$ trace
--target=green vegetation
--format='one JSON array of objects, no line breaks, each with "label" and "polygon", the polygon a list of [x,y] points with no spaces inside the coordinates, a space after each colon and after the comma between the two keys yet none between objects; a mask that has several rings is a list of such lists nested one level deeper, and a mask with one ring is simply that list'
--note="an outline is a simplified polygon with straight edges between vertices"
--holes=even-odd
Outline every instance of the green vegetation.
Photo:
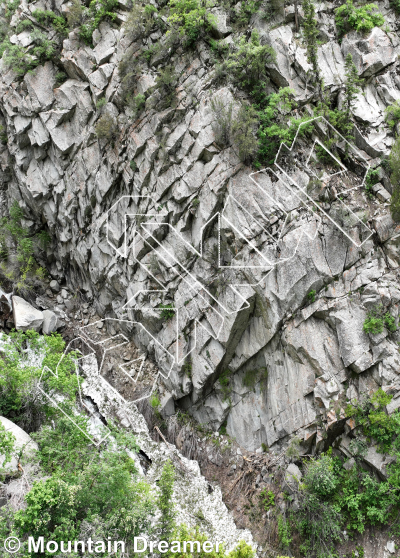
[{"label": "green vegetation", "polygon": [[261,492],[260,495],[261,503],[265,511],[267,511],[275,506],[275,495],[271,490],[267,490],[265,487]]},{"label": "green vegetation", "polygon": [[175,29],[183,41],[185,47],[191,46],[210,31],[215,17],[207,11],[207,1],[201,0],[170,0],[169,4],[170,10],[170,14],[168,18],[168,22],[173,29]]},{"label": "green vegetation", "polygon": [[[5,14],[5,23],[0,30],[0,57],[4,55],[3,60],[6,67],[12,70],[20,77],[33,70],[39,65],[49,60],[57,60],[61,51],[62,41],[66,36],[68,31],[66,18],[58,16],[51,11],[38,10],[34,10],[32,14],[37,23],[26,19],[19,22],[15,30],[11,30],[9,23],[14,13],[20,2],[15,2],[5,2],[6,7]],[[32,41],[32,46],[27,50],[18,45],[12,44],[8,38],[16,31],[18,33],[29,29]],[[51,38],[48,37],[51,31]]]},{"label": "green vegetation", "polygon": [[390,5],[394,11],[395,11],[397,15],[400,14],[400,0],[390,0]]},{"label": "green vegetation", "polygon": [[57,16],[54,12],[47,10],[35,10],[31,13],[35,19],[45,27],[52,27],[57,33],[63,37],[66,37],[68,33],[68,29],[67,20],[61,16]]},{"label": "green vegetation", "polygon": [[156,411],[158,411],[161,406],[161,403],[159,397],[156,395],[158,394],[153,394],[150,399],[150,404],[152,408]]},{"label": "green vegetation", "polygon": [[8,141],[8,139],[7,134],[5,129],[1,124],[0,127],[0,142],[4,145],[6,145]]},{"label": "green vegetation", "polygon": [[14,449],[15,437],[11,432],[6,431],[6,430],[2,423],[0,423],[0,455],[4,458],[3,461],[0,461],[0,474],[1,472],[1,468],[11,461]]},{"label": "green vegetation", "polygon": [[395,222],[400,222],[400,137],[398,137],[395,142],[392,148],[389,161],[391,170],[391,180],[393,187],[393,191],[391,199],[390,208],[392,217]]},{"label": "green vegetation", "polygon": [[242,382],[243,386],[247,387],[254,390],[257,383],[261,384],[260,385],[261,392],[265,392],[267,388],[268,382],[268,371],[267,367],[261,367],[257,369],[250,369],[246,370],[245,374],[244,374]]},{"label": "green vegetation", "polygon": [[379,182],[379,169],[369,169],[369,170],[366,177],[365,183],[365,187],[366,193],[369,198],[373,198],[374,196],[373,191],[372,189],[375,184]]},{"label": "green vegetation", "polygon": [[163,320],[166,321],[172,320],[175,315],[175,311],[174,307],[172,303],[164,305],[160,303],[159,308],[162,309],[160,315]]},{"label": "green vegetation", "polygon": [[[27,354],[42,354],[42,367],[47,366],[51,371],[55,369],[64,351],[65,343],[58,334],[47,337],[40,336],[35,332],[13,332],[7,338],[7,343],[2,351],[0,359],[0,415],[5,416],[27,430],[32,430],[45,416],[50,416],[53,412],[52,408],[47,399],[42,400],[36,392],[35,386],[42,373],[42,368],[30,366]],[[67,408],[74,399],[78,387],[73,358],[75,354],[71,353],[61,360],[57,377],[47,372],[42,377],[43,388],[50,395],[56,393],[62,394],[66,400],[64,404]]]},{"label": "green vegetation", "polygon": [[192,368],[193,366],[191,357],[188,357],[185,362],[183,366],[183,371],[190,379],[192,376]]},{"label": "green vegetation", "polygon": [[258,119],[255,110],[252,106],[241,104],[236,114],[236,118],[233,118],[233,108],[231,103],[226,107],[220,99],[213,99],[211,105],[215,118],[213,126],[217,144],[224,146],[232,145],[241,160],[246,163],[250,163],[257,151],[258,146],[257,143],[256,132],[258,125]]},{"label": "green vegetation", "polygon": [[231,130],[231,134],[233,145],[237,152],[239,159],[246,164],[250,164],[257,152],[257,147],[258,147],[256,135],[258,120],[255,109],[251,106],[241,104],[236,118],[232,123]]},{"label": "green vegetation", "polygon": [[288,549],[292,541],[291,531],[290,524],[283,515],[278,515],[278,537],[281,548],[285,550]]},{"label": "green vegetation", "polygon": [[160,490],[157,502],[158,508],[161,513],[161,518],[159,522],[159,534],[160,540],[168,540],[171,536],[175,527],[175,515],[176,515],[172,499],[175,475],[174,467],[172,463],[169,459],[165,464],[158,484]]},{"label": "green vegetation", "polygon": [[45,275],[44,269],[39,266],[35,258],[35,252],[37,253],[41,250],[46,248],[50,238],[46,231],[41,231],[35,235],[31,235],[28,230],[22,226],[23,213],[17,201],[15,201],[9,210],[9,216],[0,220],[0,272],[9,280],[14,283],[17,291],[22,291],[31,287],[32,282],[36,279],[43,279]]},{"label": "green vegetation", "polygon": [[231,372],[228,368],[220,374],[219,379],[218,377],[221,387],[222,394],[223,398],[223,401],[225,401],[230,398],[229,397],[232,391],[230,376],[231,376]]},{"label": "green vegetation", "polygon": [[96,108],[100,110],[107,104],[107,101],[105,97],[101,97],[96,103]]},{"label": "green vegetation", "polygon": [[203,543],[210,539],[201,532],[198,527],[190,528],[182,524],[180,527],[174,530],[171,540],[182,543],[186,541],[199,541],[200,550],[197,550],[197,545],[193,547],[193,552],[180,552],[178,553],[169,551],[164,555],[168,558],[250,558],[254,558],[255,553],[251,546],[244,541],[240,541],[235,549],[228,554],[224,550],[223,545],[220,545],[218,552],[214,549],[210,552],[205,552],[203,549]]},{"label": "green vegetation", "polygon": [[262,3],[260,0],[248,0],[248,1],[240,3],[239,7],[231,11],[230,16],[230,21],[236,29],[242,29],[248,25],[252,16],[259,11],[260,7]]},{"label": "green vegetation", "polygon": [[322,81],[318,61],[318,39],[319,30],[318,23],[315,16],[315,6],[312,0],[304,0],[303,2],[304,20],[303,25],[306,50],[307,56],[307,61],[312,65],[313,82],[317,90],[318,95],[321,99],[322,93]]},{"label": "green vegetation", "polygon": [[244,37],[240,38],[237,49],[230,53],[225,63],[225,69],[230,78],[236,85],[247,91],[257,98],[264,89],[269,80],[266,65],[275,62],[277,56],[271,46],[260,44],[260,40],[259,33],[254,29],[248,42]]},{"label": "green vegetation", "polygon": [[98,28],[101,22],[105,20],[114,21],[117,16],[116,11],[118,4],[118,0],[92,0],[87,8],[82,8],[82,20],[83,22],[79,30],[79,36],[84,42],[90,46],[93,46],[92,39],[93,32]]},{"label": "green vegetation", "polygon": [[174,68],[171,66],[165,66],[159,73],[156,79],[156,84],[155,89],[159,91],[160,95],[160,101],[158,104],[158,108],[162,109],[167,108],[174,105],[176,97],[176,88],[178,80]]},{"label": "green vegetation", "polygon": [[[258,114],[260,125],[257,133],[259,142],[258,150],[255,163],[256,168],[260,168],[268,164],[273,164],[277,152],[282,142],[291,144],[301,124],[309,120],[310,116],[300,117],[290,116],[297,108],[297,104],[294,100],[294,92],[289,87],[285,87],[268,97],[265,108],[258,105]],[[303,125],[300,130],[300,137],[310,131],[312,125]]]},{"label": "green vegetation", "polygon": [[[344,108],[340,111],[336,111],[340,114],[336,125],[337,127],[348,141],[354,140],[353,133],[353,124],[351,118],[351,109],[360,91],[360,87],[359,86],[361,82],[358,76],[358,72],[353,60],[352,55],[348,53],[345,60],[345,79],[344,102]],[[346,143],[346,155],[348,151],[348,146]]]},{"label": "green vegetation", "polygon": [[[158,484],[158,490],[154,491],[138,473],[131,453],[139,450],[132,432],[121,430],[109,421],[111,435],[99,446],[90,443],[89,418],[76,407],[78,381],[74,370],[76,354],[70,353],[60,361],[65,345],[59,334],[47,338],[30,331],[3,336],[0,360],[0,414],[9,418],[28,430],[40,448],[28,461],[35,466],[34,480],[25,498],[25,505],[16,511],[8,504],[0,508],[0,537],[4,540],[11,535],[21,540],[21,556],[34,558],[39,555],[51,556],[52,552],[46,550],[44,554],[28,551],[27,536],[55,541],[86,540],[89,535],[94,541],[123,540],[128,552],[133,552],[133,537],[145,535],[162,540],[193,540],[194,533],[197,540],[203,542],[208,539],[199,529],[191,530],[182,525],[176,526],[173,498],[175,472],[171,461],[165,462]],[[38,393],[36,387],[43,365],[54,371],[59,361],[58,376],[48,373],[42,379],[42,387],[48,394],[56,397],[67,415],[73,414],[75,424],[59,409],[49,404],[49,400]],[[9,462],[14,450],[14,437],[0,425],[0,454],[4,456],[0,467]],[[253,558],[254,551],[242,541],[227,557],[232,558]],[[207,555],[223,558],[227,556],[222,547],[219,552]],[[20,452],[19,458],[24,468],[26,464],[24,453]],[[108,556],[105,546],[95,555]],[[181,554],[188,558],[207,554]]]},{"label": "green vegetation", "polygon": [[[354,533],[362,533],[370,526],[392,526],[392,532],[398,532],[398,517],[400,509],[400,412],[396,409],[391,415],[387,413],[386,406],[392,401],[392,396],[379,389],[374,395],[359,403],[347,406],[346,415],[354,418],[358,427],[357,434],[348,447],[353,459],[353,464],[349,467],[344,458],[333,455],[332,447],[320,456],[303,462],[303,478],[299,483],[296,495],[297,511],[289,511],[286,517],[277,516],[278,534],[282,550],[287,550],[295,540],[296,551],[303,556],[312,556],[318,558],[336,557],[334,545],[343,541],[343,530],[347,531],[351,537]],[[363,468],[363,457],[372,443],[378,452],[388,454],[393,460],[386,466],[387,480],[378,480],[374,473]],[[264,490],[263,499],[268,494]]]},{"label": "green vegetation", "polygon": [[311,290],[307,295],[308,302],[312,303],[315,302],[316,292],[315,290]]},{"label": "green vegetation", "polygon": [[83,17],[83,8],[80,0],[72,0],[67,14],[67,18],[68,24],[71,29],[75,29],[81,22]]},{"label": "green vegetation", "polygon": [[378,8],[377,4],[366,4],[360,7],[356,8],[353,3],[353,0],[347,0],[346,4],[342,5],[335,10],[335,21],[339,36],[343,36],[348,30],[353,29],[359,32],[367,32],[371,30],[375,27],[382,27],[386,21],[380,12],[377,12]]},{"label": "green vegetation", "polygon": [[99,119],[95,127],[95,131],[98,138],[113,142],[116,140],[118,132],[118,127],[116,119],[108,113],[104,113]]},{"label": "green vegetation", "polygon": [[385,327],[390,333],[394,333],[397,329],[395,318],[389,312],[384,310],[383,306],[380,304],[371,309],[368,313],[363,325],[363,332],[370,334],[379,334],[383,332]]},{"label": "green vegetation", "polygon": [[394,129],[396,125],[400,122],[400,102],[396,101],[395,103],[389,106],[385,109],[385,120],[389,126],[390,128]]}]

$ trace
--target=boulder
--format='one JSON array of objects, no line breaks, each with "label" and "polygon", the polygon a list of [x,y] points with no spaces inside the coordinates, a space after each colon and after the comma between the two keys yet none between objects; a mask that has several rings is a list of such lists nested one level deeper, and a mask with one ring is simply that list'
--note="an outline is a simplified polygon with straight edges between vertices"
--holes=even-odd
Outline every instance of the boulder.
[{"label": "boulder", "polygon": [[32,330],[39,331],[43,324],[44,318],[43,312],[39,311],[23,299],[17,296],[12,297],[13,314],[15,326],[17,330],[23,331]]},{"label": "boulder", "polygon": [[390,203],[391,196],[381,183],[376,183],[372,188],[372,189],[374,193],[380,201],[388,203],[389,201]]},{"label": "boulder", "polygon": [[218,39],[222,39],[228,35],[232,32],[232,28],[227,25],[227,14],[219,9],[215,8],[211,10],[213,19],[211,23],[212,32],[214,36]]},{"label": "boulder", "polygon": [[[33,451],[38,449],[38,446],[26,432],[7,418],[0,416],[0,422],[7,432],[11,432],[15,439],[12,453],[13,455],[11,461],[4,465],[4,469],[8,472],[11,473],[17,472],[18,468],[18,461],[17,456],[22,452],[22,456],[27,457]],[[4,455],[0,455],[0,468],[3,468],[2,465],[5,457]]]},{"label": "boulder", "polygon": [[302,473],[296,464],[291,463],[287,468],[285,474],[285,482],[289,491],[289,492],[293,492],[297,490],[298,485],[301,481],[302,477]]},{"label": "boulder", "polygon": [[59,284],[56,280],[52,280],[49,285],[51,290],[55,293],[61,292],[60,291],[61,288]]},{"label": "boulder", "polygon": [[57,317],[55,313],[50,310],[46,310],[44,311],[43,312],[43,334],[48,335],[56,331],[57,329]]},{"label": "boulder", "polygon": [[373,220],[373,226],[376,231],[379,238],[380,242],[385,242],[397,233],[396,226],[389,212],[388,214],[378,217]]}]

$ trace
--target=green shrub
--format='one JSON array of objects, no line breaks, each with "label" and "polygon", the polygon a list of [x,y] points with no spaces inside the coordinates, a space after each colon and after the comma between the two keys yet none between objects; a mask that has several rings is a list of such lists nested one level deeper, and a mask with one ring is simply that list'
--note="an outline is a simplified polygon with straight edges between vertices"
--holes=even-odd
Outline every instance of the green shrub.
[{"label": "green shrub", "polygon": [[241,2],[238,7],[231,11],[230,19],[235,28],[242,29],[248,26],[251,18],[259,9],[262,3],[260,0],[249,0],[246,2]]},{"label": "green shrub", "polygon": [[397,329],[395,318],[388,312],[386,312],[383,318],[386,329],[391,333],[394,333]]},{"label": "green shrub", "polygon": [[[278,93],[275,93],[269,96],[266,107],[258,111],[258,116],[260,120],[260,126],[258,132],[259,143],[256,166],[260,168],[266,164],[272,164],[275,158],[277,152],[282,142],[292,145],[291,144],[301,123],[310,119],[309,116],[302,118],[291,117],[290,115],[297,106],[294,100],[294,92],[288,87],[280,89]],[[312,124],[301,127],[300,136],[305,134],[311,129]]]},{"label": "green shrub", "polygon": [[128,35],[132,40],[136,40],[145,36],[148,36],[156,22],[153,15],[157,13],[157,9],[151,4],[146,4],[143,6],[137,2],[134,2],[132,9],[129,14],[126,22],[125,23],[125,28]]},{"label": "green shrub", "polygon": [[377,305],[368,312],[367,317],[364,323],[363,327],[363,331],[367,333],[376,334],[382,333],[385,326],[388,331],[392,333],[397,330],[395,319],[389,312],[384,312],[383,306],[381,305]]},{"label": "green shrub", "polygon": [[291,440],[289,445],[286,451],[286,455],[289,459],[294,460],[295,460],[299,459],[300,455],[300,451],[301,441],[299,437],[295,436]]},{"label": "green shrub", "polygon": [[35,482],[26,498],[27,508],[15,513],[15,524],[20,536],[29,535],[34,537],[43,536],[48,540],[60,541],[78,540],[82,521],[92,522],[97,518],[104,523],[106,531],[116,533],[127,542],[132,543],[134,537],[139,535],[149,528],[154,511],[154,502],[147,484],[137,479],[137,473],[133,461],[123,449],[115,448],[93,454],[91,461],[79,469],[75,469],[73,477],[67,472],[60,471],[49,478]]},{"label": "green shrub", "polygon": [[105,97],[101,97],[96,103],[96,108],[98,109],[102,109],[107,103],[107,101]]},{"label": "green shrub", "polygon": [[396,101],[395,103],[389,106],[385,109],[385,120],[389,126],[389,127],[393,129],[400,121],[400,102]]},{"label": "green shrub", "polygon": [[93,46],[92,37],[94,30],[97,29],[102,21],[107,20],[114,21],[118,15],[115,12],[118,6],[118,0],[91,0],[89,7],[83,9],[83,23],[80,28],[79,35],[84,42],[90,46]]},{"label": "green shrub", "polygon": [[67,13],[67,22],[71,29],[74,29],[79,26],[82,21],[83,17],[83,8],[80,0],[72,0]]},{"label": "green shrub", "polygon": [[363,331],[368,334],[379,334],[383,332],[384,326],[384,322],[382,318],[371,315],[371,316],[367,317],[363,325]]},{"label": "green shrub", "polygon": [[61,16],[57,16],[54,12],[47,10],[34,10],[32,13],[33,16],[38,22],[47,27],[52,27],[56,32],[62,36],[67,36],[68,32],[68,23],[66,19]]},{"label": "green shrub", "polygon": [[16,33],[20,33],[24,31],[31,31],[36,28],[35,27],[34,23],[30,20],[29,19],[25,19],[19,21],[16,27]]},{"label": "green shrub", "polygon": [[316,16],[316,10],[313,0],[303,0],[302,4],[304,13],[304,19],[303,26],[307,60],[312,65],[312,83],[316,86],[320,102],[323,97],[322,86],[322,82],[320,70],[318,62],[318,49],[319,43],[318,39],[319,31],[319,25]]},{"label": "green shrub", "polygon": [[4,145],[6,145],[8,141],[8,137],[5,129],[1,124],[0,126],[0,142]]},{"label": "green shrub", "polygon": [[276,59],[276,54],[272,47],[260,44],[259,33],[254,29],[248,42],[243,36],[239,41],[238,48],[231,53],[227,59],[225,65],[227,71],[235,85],[244,89],[256,96],[259,90],[264,90],[269,78],[266,64],[274,63]]},{"label": "green shrub", "polygon": [[369,198],[373,198],[374,194],[373,193],[373,187],[379,180],[379,169],[369,169],[367,175],[366,174],[365,187],[366,193]]},{"label": "green shrub", "polygon": [[302,543],[300,547],[303,556],[314,556],[318,558],[333,557],[334,547],[335,543],[340,543],[343,539],[342,530],[343,518],[339,507],[314,493],[310,493],[306,491],[301,491],[299,495],[299,503],[298,510],[292,514],[293,521],[296,526],[301,537]]},{"label": "green shrub", "polygon": [[[31,430],[43,419],[44,414],[54,414],[54,410],[47,399],[43,400],[38,395],[35,386],[42,373],[42,367],[46,366],[51,370],[55,371],[65,348],[65,343],[59,334],[46,337],[40,336],[35,332],[29,331],[25,332],[14,332],[4,338],[5,343],[0,358],[0,415],[4,416],[17,423],[23,428]],[[78,387],[73,358],[75,353],[69,353],[61,362],[58,371],[58,377],[46,372],[42,378],[42,387],[50,396],[56,393],[65,397],[65,402],[74,400]],[[26,355],[28,348],[37,359],[42,362],[40,367],[27,366]],[[39,360],[39,354],[43,356]]]},{"label": "green shrub", "polygon": [[13,454],[14,447],[15,441],[15,437],[11,432],[7,431],[0,421],[0,455],[3,459],[3,461],[0,460],[0,471],[1,473],[1,468],[11,461]]},{"label": "green shrub", "polygon": [[335,21],[339,36],[343,36],[348,30],[353,29],[359,32],[367,32],[371,30],[375,27],[380,27],[384,25],[385,20],[382,14],[376,11],[379,7],[375,4],[366,4],[358,8],[355,8],[352,0],[347,0],[347,2],[335,10]]},{"label": "green shrub", "polygon": [[243,163],[250,164],[257,152],[258,144],[256,134],[258,123],[257,114],[254,107],[243,104],[240,107],[236,117],[232,122],[231,130],[232,142],[238,156]]},{"label": "green shrub", "polygon": [[170,8],[170,14],[168,18],[169,25],[177,30],[180,36],[184,41],[185,46],[190,46],[211,30],[211,26],[215,19],[213,15],[207,12],[205,0],[170,0],[169,4]]},{"label": "green shrub", "polygon": [[220,383],[221,387],[223,401],[226,401],[229,397],[232,391],[232,389],[230,381],[231,372],[229,369],[225,369],[220,375],[218,379]]},{"label": "green shrub", "polygon": [[34,59],[33,55],[29,54],[21,46],[10,43],[9,39],[5,39],[2,44],[0,55],[3,55],[4,68],[11,69],[19,76],[23,76],[30,70],[34,69],[38,65],[38,61]]},{"label": "green shrub", "polygon": [[174,307],[172,303],[164,305],[160,303],[159,308],[162,309],[160,314],[161,318],[165,321],[168,321],[172,319],[175,315],[175,311]]},{"label": "green shrub", "polygon": [[393,187],[393,191],[390,204],[390,209],[392,217],[395,222],[400,222],[400,137],[398,137],[392,147],[390,155],[389,162],[391,173],[390,179]]},{"label": "green shrub", "polygon": [[391,8],[395,11],[397,15],[400,14],[400,0],[391,0],[389,1]]},{"label": "green shrub", "polygon": [[64,72],[57,72],[55,76],[56,84],[59,86],[67,80],[68,78],[67,74]]},{"label": "green shrub", "polygon": [[291,531],[289,522],[280,514],[278,517],[278,537],[281,548],[285,549],[289,548],[292,541]]},{"label": "green shrub", "polygon": [[96,134],[99,139],[104,139],[108,141],[115,141],[118,132],[118,128],[116,120],[113,116],[108,113],[103,114],[96,124],[95,129]]},{"label": "green shrub", "polygon": [[0,219],[0,260],[3,260],[1,267],[4,272],[8,267],[8,259],[11,254],[15,257],[12,270],[6,273],[8,279],[14,283],[15,289],[19,291],[29,288],[29,283],[33,275],[37,275],[38,271],[41,269],[36,262],[34,255],[34,250],[46,249],[49,238],[48,234],[44,230],[33,236],[29,236],[29,231],[22,226],[23,212],[16,200],[9,209],[9,218]]},{"label": "green shrub", "polygon": [[153,409],[157,411],[161,406],[161,404],[160,400],[156,394],[153,394],[150,399],[150,404]]},{"label": "green shrub", "polygon": [[215,136],[215,140],[218,145],[223,147],[229,145],[231,141],[232,115],[233,106],[230,102],[227,106],[221,98],[211,99],[211,106],[214,117],[214,121],[212,125]]},{"label": "green shrub", "polygon": [[307,295],[307,298],[310,303],[311,303],[315,302],[316,292],[315,290],[311,290]]},{"label": "green shrub", "polygon": [[172,463],[169,459],[165,464],[158,484],[160,490],[157,502],[157,506],[161,514],[159,535],[161,540],[167,540],[172,534],[175,527],[175,518],[176,514],[172,498],[173,494],[175,475],[174,467]]},{"label": "green shrub", "polygon": [[12,17],[16,12],[16,11],[20,5],[20,0],[3,0],[1,3],[5,10],[4,14],[7,21],[10,21]]},{"label": "green shrub", "polygon": [[156,79],[156,84],[155,88],[160,92],[160,98],[159,109],[171,107],[174,103],[176,98],[176,87],[178,82],[178,78],[172,65],[166,65],[160,72]]},{"label": "green shrub", "polygon": [[317,460],[311,460],[308,464],[306,470],[304,481],[310,491],[320,497],[325,497],[330,496],[334,493],[339,482],[334,470],[334,463],[331,457],[326,455]]},{"label": "green shrub", "polygon": [[275,494],[270,490],[266,491],[268,490],[265,488],[260,492],[260,497],[261,503],[265,511],[267,511],[273,507],[275,506]]}]

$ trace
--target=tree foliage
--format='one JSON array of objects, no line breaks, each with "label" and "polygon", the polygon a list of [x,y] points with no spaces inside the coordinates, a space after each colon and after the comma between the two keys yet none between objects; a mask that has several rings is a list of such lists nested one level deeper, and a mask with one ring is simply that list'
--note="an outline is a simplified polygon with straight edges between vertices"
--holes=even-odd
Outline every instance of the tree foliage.
[{"label": "tree foliage", "polygon": [[347,0],[346,3],[338,7],[335,11],[335,21],[339,36],[343,36],[348,30],[353,29],[359,32],[367,32],[371,30],[375,27],[381,27],[385,22],[383,15],[379,12],[377,12],[378,7],[375,3],[366,4],[357,8],[354,5],[353,0]]}]

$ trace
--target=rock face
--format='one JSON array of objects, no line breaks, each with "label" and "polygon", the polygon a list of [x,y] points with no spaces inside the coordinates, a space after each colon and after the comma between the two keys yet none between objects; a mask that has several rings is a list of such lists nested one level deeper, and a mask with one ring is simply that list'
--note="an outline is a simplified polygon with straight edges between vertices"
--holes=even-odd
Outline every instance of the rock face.
[{"label": "rock face", "polygon": [[[128,37],[123,28],[103,22],[95,32],[93,48],[82,45],[74,31],[64,41],[60,61],[69,79],[56,85],[56,66],[50,61],[20,80],[0,62],[1,117],[7,131],[7,146],[1,145],[0,195],[3,207],[17,199],[32,229],[44,222],[52,240],[43,259],[54,279],[50,287],[57,294],[64,279],[71,291],[78,291],[93,305],[100,316],[120,321],[108,333],[129,335],[157,364],[163,396],[161,409],[166,416],[176,407],[186,410],[215,431],[225,423],[227,430],[245,449],[258,450],[265,444],[280,451],[296,433],[307,451],[316,451],[344,431],[346,399],[396,383],[400,371],[399,334],[366,335],[362,327],[369,311],[379,305],[399,321],[399,231],[388,215],[388,178],[382,169],[374,201],[367,199],[360,176],[369,166],[378,167],[377,156],[388,155],[394,138],[383,117],[386,107],[400,97],[398,70],[399,41],[396,34],[374,28],[366,38],[350,32],[339,46],[333,34],[334,16],[331,5],[322,4],[318,16],[324,43],[319,46],[318,57],[327,91],[341,106],[345,55],[352,52],[360,75],[368,78],[353,108],[357,153],[352,156],[358,173],[350,172],[355,188],[336,183],[313,155],[312,145],[300,144],[298,160],[309,160],[316,166],[293,170],[290,186],[276,164],[272,175],[244,167],[232,146],[222,149],[216,142],[212,99],[233,104],[232,87],[215,85],[210,47],[200,39],[194,52],[172,53],[171,62],[177,73],[176,104],[165,108],[155,87],[160,60],[155,56],[142,70],[132,94],[147,94],[146,108],[137,119],[123,103],[118,65],[128,48],[135,58],[143,44]],[[304,46],[298,39],[291,16],[279,27],[254,19],[262,41],[275,47],[277,61],[268,68],[271,80],[268,91],[289,85],[306,110],[315,96]],[[55,330],[54,316],[39,311],[13,296],[16,329]],[[95,126],[105,113],[115,121],[118,132],[112,141],[96,138]],[[224,13],[217,11],[214,33],[229,45],[239,38],[229,27]],[[315,192],[315,176],[321,176],[321,191]],[[137,324],[129,330],[124,323],[128,318]],[[326,126],[319,124],[319,134],[326,134]]]},{"label": "rock face", "polygon": [[39,331],[42,327],[44,319],[44,314],[35,308],[19,296],[13,296],[12,299],[14,323],[17,330],[25,331],[30,330]]}]

